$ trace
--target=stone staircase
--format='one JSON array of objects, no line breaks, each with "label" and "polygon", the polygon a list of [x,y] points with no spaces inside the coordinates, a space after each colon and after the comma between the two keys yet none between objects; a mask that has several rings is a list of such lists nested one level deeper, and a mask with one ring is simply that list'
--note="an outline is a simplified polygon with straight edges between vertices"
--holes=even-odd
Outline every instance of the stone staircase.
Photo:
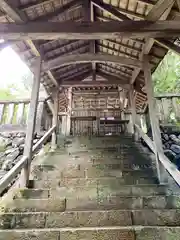
[{"label": "stone staircase", "polygon": [[147,154],[145,155],[129,137],[122,136],[118,137],[107,136],[103,137],[89,139],[84,137],[75,138],[60,146],[56,152],[48,154],[43,160],[42,165],[35,165],[32,175],[34,182],[34,188],[30,189],[22,189],[18,192],[13,201],[7,204],[0,215],[0,240],[84,240],[164,240],[176,240],[180,239],[180,194],[178,186],[159,185],[157,179],[153,164]]}]

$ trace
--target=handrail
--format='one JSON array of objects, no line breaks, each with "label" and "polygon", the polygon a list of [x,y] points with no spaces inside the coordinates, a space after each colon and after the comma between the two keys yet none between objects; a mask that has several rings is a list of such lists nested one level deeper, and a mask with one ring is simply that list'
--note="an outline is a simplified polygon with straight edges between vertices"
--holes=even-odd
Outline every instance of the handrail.
[{"label": "handrail", "polygon": [[[11,182],[16,176],[23,168],[26,165],[28,158],[27,156],[22,156],[22,157],[13,168],[9,171],[7,173],[0,181],[0,194],[6,189]],[[34,155],[39,148],[52,134],[56,127],[55,125],[49,129],[45,134],[34,146],[32,151],[33,155]]]},{"label": "handrail", "polygon": [[[159,159],[160,161],[164,167],[176,182],[180,187],[180,173],[175,164],[174,164],[165,156],[163,152],[159,152],[161,153],[158,153]],[[155,147],[153,141],[149,138],[147,134],[144,133],[140,127],[136,124],[135,125],[136,129],[137,129],[139,134],[147,144],[151,150],[155,153]]]},{"label": "handrail", "polygon": [[[30,100],[32,100],[27,98],[25,99],[21,99],[7,100],[0,100],[0,104],[15,104],[26,103],[30,103]],[[41,98],[37,101],[40,102],[44,102],[48,100],[48,98]]]}]

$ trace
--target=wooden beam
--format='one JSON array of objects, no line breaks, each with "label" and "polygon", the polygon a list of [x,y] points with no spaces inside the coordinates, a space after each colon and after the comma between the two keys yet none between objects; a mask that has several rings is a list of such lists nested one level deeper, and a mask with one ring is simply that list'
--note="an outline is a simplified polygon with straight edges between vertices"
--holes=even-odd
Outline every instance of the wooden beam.
[{"label": "wooden beam", "polygon": [[135,132],[136,116],[136,106],[134,93],[134,89],[132,85],[130,85],[129,96],[129,106],[131,113],[131,121],[130,121],[132,125],[131,127],[132,131],[131,134],[132,132],[133,137],[135,137]]},{"label": "wooden beam", "polygon": [[118,81],[112,81],[108,80],[110,81],[94,81],[96,82],[88,81],[68,81],[62,82],[61,86],[64,87],[72,87],[70,86],[77,87],[91,87],[95,86],[93,87],[99,86],[97,87],[104,86],[102,87],[107,86],[118,85],[122,87],[123,88],[128,90],[129,88],[129,84],[126,84],[120,83],[119,79]]},{"label": "wooden beam", "polygon": [[64,66],[72,64],[82,63],[95,62],[113,62],[122,65],[126,66],[127,65],[134,67],[138,67],[141,68],[141,61],[128,58],[124,57],[117,56],[106,54],[95,54],[87,53],[89,54],[84,53],[86,54],[75,54],[63,56],[58,57],[52,60],[47,61],[42,64],[42,71],[46,71],[57,68],[60,66]]},{"label": "wooden beam", "polygon": [[99,8],[106,11],[112,15],[115,16],[116,19],[119,20],[129,20],[129,18],[125,15],[121,13],[113,6],[104,2],[101,0],[91,0],[93,4],[94,5]]},{"label": "wooden beam", "polygon": [[175,37],[180,35],[180,21],[159,21],[155,22],[147,21],[133,21],[127,20],[129,21],[118,22],[120,21],[100,22],[91,22],[85,23],[73,22],[67,24],[63,23],[51,22],[30,22],[25,24],[5,23],[0,23],[0,38],[7,40],[12,40],[45,39],[50,39],[48,40],[57,39],[107,39],[111,38],[115,39],[119,37],[162,37],[167,38],[171,37]]},{"label": "wooden beam", "polygon": [[157,2],[149,12],[147,16],[146,15],[146,20],[152,21],[156,22],[155,21],[159,20],[159,18],[163,15],[166,10],[172,6],[173,3],[174,5],[175,0],[158,0]]},{"label": "wooden beam", "polygon": [[148,104],[149,110],[149,114],[151,125],[153,138],[155,149],[156,161],[156,165],[158,176],[160,182],[161,184],[164,180],[163,177],[164,179],[165,170],[162,165],[159,161],[159,154],[164,152],[163,151],[161,136],[159,124],[159,121],[156,115],[156,111],[157,111],[155,103],[154,95],[152,78],[151,73],[151,67],[149,61],[148,55],[144,55],[143,58],[143,67],[145,80],[145,84],[147,93]]},{"label": "wooden beam", "polygon": [[32,159],[32,151],[34,135],[36,119],[37,108],[38,104],[39,92],[40,82],[41,64],[41,59],[40,57],[36,59],[36,68],[34,71],[35,75],[34,76],[34,80],[32,88],[31,99],[29,112],[28,119],[26,136],[25,143],[24,154],[22,154],[28,158],[28,161],[26,167],[25,166],[23,175],[24,181],[24,186],[28,186],[29,179],[30,167]]}]

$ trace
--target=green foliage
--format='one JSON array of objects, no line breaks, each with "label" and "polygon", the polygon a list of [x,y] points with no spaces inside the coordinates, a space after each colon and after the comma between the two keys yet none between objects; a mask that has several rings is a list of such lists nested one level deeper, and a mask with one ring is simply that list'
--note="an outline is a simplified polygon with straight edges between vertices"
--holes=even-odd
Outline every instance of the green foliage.
[{"label": "green foliage", "polygon": [[155,72],[153,73],[154,89],[156,93],[175,93],[180,92],[180,57],[176,54],[170,51],[168,53],[159,65]]},{"label": "green foliage", "polygon": [[9,87],[7,88],[0,89],[0,100],[10,100],[15,99],[15,95],[14,95]]}]

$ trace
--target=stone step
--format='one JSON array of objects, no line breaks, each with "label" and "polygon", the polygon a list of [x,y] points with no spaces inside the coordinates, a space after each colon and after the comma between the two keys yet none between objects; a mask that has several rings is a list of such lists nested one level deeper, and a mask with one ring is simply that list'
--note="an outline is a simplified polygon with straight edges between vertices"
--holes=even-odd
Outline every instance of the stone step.
[{"label": "stone step", "polygon": [[67,210],[69,211],[74,210],[78,211],[95,210],[104,210],[137,209],[180,209],[180,196],[174,195],[168,196],[164,196],[144,196],[140,197],[130,196],[112,196],[105,198],[104,196],[100,196],[97,198],[76,197],[68,198],[59,198],[37,199],[16,199],[11,202],[7,204],[5,208],[6,212],[59,212]]},{"label": "stone step", "polygon": [[136,177],[130,176],[132,177],[126,176],[124,177],[113,177],[87,178],[75,178],[77,177],[71,178],[66,178],[58,179],[56,178],[52,179],[48,179],[36,180],[35,178],[34,184],[34,188],[55,188],[60,186],[63,187],[69,186],[73,187],[80,186],[87,186],[92,187],[97,185],[98,184],[104,186],[113,186],[118,188],[122,185],[129,185],[148,184],[158,184],[158,181],[156,177]]},{"label": "stone step", "polygon": [[88,162],[83,161],[83,162],[78,161],[74,160],[76,161],[68,161],[67,160],[66,165],[62,166],[52,165],[36,165],[33,170],[33,172],[32,172],[34,176],[41,176],[45,173],[51,173],[58,174],[63,170],[64,172],[64,168],[66,171],[69,170],[83,171],[87,169],[90,171],[91,170],[97,169],[107,171],[111,170],[110,171],[119,169],[120,171],[129,172],[139,171],[148,172],[152,172],[152,166],[148,164],[133,164],[126,162],[123,163],[119,162],[115,164],[111,163],[105,164],[107,163],[99,163],[95,164]]},{"label": "stone step", "polygon": [[158,227],[154,226],[152,227],[141,227],[143,226],[137,227],[119,227],[96,227],[72,228],[38,229],[33,229],[29,230],[25,229],[17,230],[0,230],[0,240],[6,240],[4,239],[13,240],[27,239],[40,240],[60,240],[58,239],[65,240],[101,240],[99,239],[107,240],[111,239],[112,240],[166,240],[175,240],[179,239],[180,231],[180,227]]},{"label": "stone step", "polygon": [[60,186],[63,187],[71,186],[72,187],[81,186],[85,186],[92,187],[97,185],[98,184],[104,186],[109,186],[109,187],[113,186],[117,188],[118,188],[122,185],[126,185],[151,184],[158,184],[158,181],[156,177],[140,177],[127,176],[123,177],[113,177],[87,178],[75,178],[77,177],[72,178],[68,178],[56,179],[58,178],[50,179],[45,179],[34,181],[34,188],[55,188]]},{"label": "stone step", "polygon": [[85,210],[93,210],[97,209],[100,210],[131,209],[167,209],[179,209],[180,207],[180,196],[170,195],[172,196],[143,196],[139,197],[131,196],[113,196],[107,197],[101,196],[97,199],[74,198],[70,198],[66,199],[66,209],[69,210],[76,210],[80,211]]},{"label": "stone step", "polygon": [[109,168],[105,168],[102,166],[98,167],[84,166],[77,164],[78,165],[73,164],[66,167],[62,170],[61,169],[57,169],[54,171],[36,171],[38,172],[32,174],[33,178],[37,180],[41,180],[59,178],[59,179],[66,178],[90,178],[97,177],[95,178],[102,177],[120,177],[124,178],[139,177],[148,178],[155,177],[155,174],[154,174],[152,169],[144,169],[126,170],[122,171],[122,170],[117,168],[115,169]]},{"label": "stone step", "polygon": [[43,228],[62,228],[69,227],[67,228],[87,227],[126,226],[138,225],[145,226],[180,226],[180,210],[165,209],[161,210],[157,209],[151,210],[136,210],[128,211],[130,210],[92,211],[76,211],[54,212],[44,212],[12,213],[0,213],[0,229],[20,229]]},{"label": "stone step", "polygon": [[164,185],[129,185],[119,186],[118,188],[114,188],[113,186],[110,188],[106,186],[100,186],[98,185],[94,187],[79,186],[73,187],[62,187],[51,189],[23,189],[18,192],[16,196],[16,198],[23,198],[27,199],[31,198],[33,199],[48,198],[62,197],[66,197],[71,195],[76,194],[76,196],[90,196],[91,193],[92,195],[92,188],[95,188],[98,197],[103,195],[104,197],[109,196],[146,196],[165,195],[169,195],[173,194],[178,195],[180,192],[179,188],[175,189],[171,189]]},{"label": "stone step", "polygon": [[61,186],[74,186],[74,187],[79,185],[80,186],[93,186],[99,184],[97,185],[107,186],[111,187],[111,186],[119,188],[123,185],[149,184],[156,184],[158,183],[156,178],[149,178],[131,177],[128,176],[128,177],[121,178],[123,177],[110,177],[92,178],[67,178],[61,179],[60,183],[58,184]]}]

